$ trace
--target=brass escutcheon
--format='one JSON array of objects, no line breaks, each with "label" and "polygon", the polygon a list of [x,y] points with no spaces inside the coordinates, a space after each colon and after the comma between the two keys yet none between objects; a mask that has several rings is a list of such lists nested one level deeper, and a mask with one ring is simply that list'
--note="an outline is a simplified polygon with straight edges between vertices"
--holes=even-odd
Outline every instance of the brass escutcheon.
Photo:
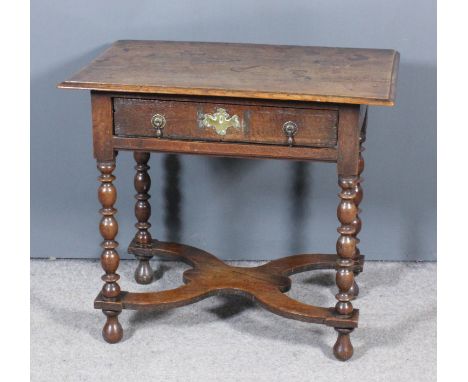
[{"label": "brass escutcheon", "polygon": [[217,134],[225,136],[228,128],[232,127],[238,129],[242,126],[237,115],[230,116],[225,109],[221,108],[217,108],[215,114],[203,114],[201,119],[201,123],[203,127],[210,128],[215,128]]}]

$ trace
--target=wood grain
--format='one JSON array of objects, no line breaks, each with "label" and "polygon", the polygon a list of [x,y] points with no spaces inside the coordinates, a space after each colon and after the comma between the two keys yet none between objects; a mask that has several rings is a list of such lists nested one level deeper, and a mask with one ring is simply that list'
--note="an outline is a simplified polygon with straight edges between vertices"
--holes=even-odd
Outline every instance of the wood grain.
[{"label": "wood grain", "polygon": [[[114,133],[119,136],[130,136],[157,137],[157,132],[151,123],[152,116],[156,114],[163,115],[166,121],[162,134],[162,138],[167,139],[237,142],[246,142],[270,144],[287,145],[287,137],[283,130],[283,125],[290,120],[297,125],[298,130],[294,137],[294,146],[325,147],[336,147],[337,138],[338,110],[299,108],[292,108],[277,106],[238,105],[229,103],[215,102],[184,102],[155,99],[123,98],[119,97],[113,99],[114,109]],[[214,128],[207,128],[200,124],[203,114],[214,114],[220,108],[224,108],[230,116],[237,115],[240,123],[240,128],[229,127],[224,135],[218,134]]]},{"label": "wood grain", "polygon": [[[354,354],[350,334],[358,324],[359,313],[350,302],[357,296],[358,288],[353,277],[362,271],[364,259],[357,246],[360,228],[359,205],[362,198],[361,175],[364,164],[361,144],[365,141],[368,116],[367,105],[394,105],[400,53],[392,50],[159,41],[117,41],[94,61],[58,87],[91,90],[94,152],[101,174],[98,195],[102,206],[100,232],[103,237],[101,263],[105,273],[102,278],[104,285],[95,302],[95,307],[102,310],[106,317],[103,333],[106,342],[115,343],[122,339],[124,333],[117,317],[123,309],[167,309],[185,305],[219,294],[238,294],[249,298],[274,313],[292,319],[328,325],[336,329],[338,337],[333,350],[337,359],[346,360]],[[336,162],[341,190],[338,209],[339,235],[334,255],[302,254],[275,260],[258,267],[250,268],[230,266],[207,252],[185,245],[155,241],[149,234],[151,209],[148,199],[151,180],[148,173],[150,152],[159,152],[247,158],[264,158]],[[168,291],[133,293],[120,290],[117,271],[120,258],[117,251],[116,190],[113,184],[116,154],[120,150],[133,151],[136,162],[135,186],[137,201],[135,208],[137,233],[128,250],[139,259],[136,275],[137,282],[148,283],[153,279],[149,260],[153,255],[183,261],[194,267],[183,274],[184,285]],[[291,288],[291,274],[316,269],[336,269],[337,299],[335,307],[324,308],[302,303],[284,294]],[[208,123],[200,125],[200,115],[214,113],[218,106],[237,116],[243,123],[228,127],[216,126],[225,136],[201,128],[214,128]],[[164,114],[166,125],[156,124],[157,135],[150,124],[153,114]],[[285,119],[295,122],[300,130],[294,135],[294,125],[282,132]]]},{"label": "wood grain", "polygon": [[112,98],[107,95],[108,94],[97,92],[91,92],[92,117],[93,135],[93,151],[95,159],[99,162],[115,161],[115,154],[112,146],[113,126],[113,113]]},{"label": "wood grain", "polygon": [[337,169],[339,176],[354,176],[358,173],[360,149],[359,145],[361,129],[360,123],[361,107],[354,105],[343,105],[340,109],[338,130]]},{"label": "wood grain", "polygon": [[324,324],[330,326],[344,328],[356,328],[358,321],[358,313],[356,309],[351,316],[343,317],[336,314],[333,308],[324,308],[302,303],[284,294],[291,288],[291,280],[288,275],[306,270],[321,269],[335,269],[336,263],[336,255],[309,254],[293,256],[253,268],[229,266],[209,253],[190,246],[153,240],[152,247],[139,247],[136,242],[132,242],[129,247],[129,253],[142,256],[158,256],[169,259],[183,261],[194,268],[184,272],[183,279],[185,285],[167,291],[134,293],[122,292],[119,301],[106,301],[100,294],[95,301],[95,308],[99,309],[119,311],[123,309],[152,310],[161,310],[174,308],[193,303],[215,295],[230,294],[243,295],[258,303],[268,310],[284,317],[307,322]]},{"label": "wood grain", "polygon": [[336,162],[337,158],[337,150],[333,148],[292,147],[242,143],[209,142],[193,141],[187,141],[152,138],[127,138],[114,136],[113,139],[113,147],[117,150],[135,150],[157,152],[163,152],[199,155],[207,155],[225,157],[252,158],[289,159],[294,160],[311,160],[329,162]]},{"label": "wood grain", "polygon": [[117,41],[89,65],[66,81],[58,85],[62,88],[71,88],[126,92],[253,98],[379,105],[392,106],[394,102],[399,58],[399,53],[391,50],[268,45],[161,41]]}]

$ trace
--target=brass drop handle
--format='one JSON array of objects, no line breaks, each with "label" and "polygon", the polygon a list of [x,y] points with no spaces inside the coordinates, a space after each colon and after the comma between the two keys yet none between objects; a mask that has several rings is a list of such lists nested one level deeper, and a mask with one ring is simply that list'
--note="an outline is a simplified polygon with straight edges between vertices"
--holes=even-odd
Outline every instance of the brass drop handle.
[{"label": "brass drop handle", "polygon": [[287,136],[287,143],[289,146],[293,146],[294,142],[294,137],[296,134],[298,130],[298,128],[297,124],[291,121],[288,121],[283,124],[283,131],[286,136]]},{"label": "brass drop handle", "polygon": [[164,127],[166,124],[166,120],[163,114],[156,114],[152,116],[151,122],[152,126],[156,129],[156,136],[157,138],[161,138],[163,133],[162,131]]}]

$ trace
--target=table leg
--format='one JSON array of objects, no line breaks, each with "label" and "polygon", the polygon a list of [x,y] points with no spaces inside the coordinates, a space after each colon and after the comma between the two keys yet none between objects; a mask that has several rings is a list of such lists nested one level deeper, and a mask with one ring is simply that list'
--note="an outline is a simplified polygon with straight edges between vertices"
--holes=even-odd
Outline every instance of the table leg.
[{"label": "table leg", "polygon": [[[151,206],[149,202],[150,195],[148,194],[151,184],[151,179],[148,173],[149,167],[147,164],[150,158],[150,152],[134,152],[134,158],[136,162],[135,168],[136,172],[134,179],[134,186],[137,193],[135,197],[137,200],[135,206],[135,215],[138,222],[134,225],[137,229],[135,237],[135,243],[139,246],[150,246],[152,242],[152,238],[149,229],[151,225],[148,221],[151,215]],[[154,273],[149,262],[152,256],[141,256],[137,255],[138,263],[134,276],[137,284],[149,284],[153,281]]]},{"label": "table leg", "polygon": [[[104,240],[101,245],[103,249],[101,257],[101,265],[105,272],[101,279],[105,282],[102,289],[102,294],[104,298],[111,301],[117,299],[120,294],[120,287],[117,282],[120,277],[116,272],[119,265],[120,259],[119,255],[116,249],[118,244],[115,240],[118,230],[118,224],[115,218],[115,213],[118,211],[113,207],[116,201],[117,195],[116,189],[113,183],[115,176],[112,174],[115,168],[115,161],[111,162],[98,162],[97,166],[101,174],[98,179],[101,183],[98,189],[98,198],[102,206],[100,212],[102,216],[99,227],[100,232]],[[103,338],[110,343],[115,343],[121,341],[123,334],[123,330],[121,325],[118,320],[119,311],[103,310],[103,313],[106,315],[107,319],[102,331]]]},{"label": "table leg", "polygon": [[[340,201],[337,211],[337,215],[341,225],[338,229],[340,235],[338,239],[336,247],[338,256],[337,265],[336,281],[339,291],[336,297],[338,301],[335,307],[338,314],[346,316],[350,316],[354,310],[351,301],[353,297],[350,292],[354,282],[354,278],[353,267],[356,256],[357,241],[356,234],[356,225],[358,214],[358,209],[355,203],[358,180],[358,176],[345,177],[339,176],[339,183],[341,190],[339,195]],[[353,329],[335,328],[338,332],[338,338],[333,349],[336,357],[341,360],[347,360],[353,355],[353,348],[349,336]]]},{"label": "table leg", "polygon": [[[359,206],[362,200],[363,196],[362,182],[361,175],[364,169],[364,161],[361,151],[359,158],[359,164],[357,184],[356,183],[354,203],[357,208],[357,212],[356,217],[352,224],[354,227],[354,234],[353,236],[357,239],[356,243],[355,260],[359,259],[360,251],[356,244],[360,244],[357,235],[361,232],[362,222],[359,216],[360,210]],[[351,289],[350,287],[349,293],[355,298],[359,295],[359,289],[358,285],[354,279]],[[356,277],[359,273],[359,271],[355,271],[354,274]]]}]

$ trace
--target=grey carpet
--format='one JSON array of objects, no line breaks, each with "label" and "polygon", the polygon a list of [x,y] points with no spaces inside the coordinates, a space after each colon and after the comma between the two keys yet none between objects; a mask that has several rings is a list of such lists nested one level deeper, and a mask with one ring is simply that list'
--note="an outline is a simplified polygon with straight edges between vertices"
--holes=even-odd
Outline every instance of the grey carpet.
[{"label": "grey carpet", "polygon": [[[92,302],[100,287],[101,270],[98,262],[79,260],[32,260],[31,265],[31,381],[38,381],[243,381],[348,381],[406,381],[419,382],[436,380],[436,265],[432,263],[390,263],[368,262],[358,280],[361,287],[361,297],[354,303],[360,310],[360,327],[351,335],[356,354],[346,363],[337,362],[330,351],[337,335],[332,328],[290,320],[276,316],[239,297],[216,297],[178,309],[160,313],[125,311],[120,315],[125,334],[122,343],[110,345],[103,341],[100,333],[104,320],[103,313],[92,308]],[[325,306],[333,306],[335,290],[333,271],[312,271],[293,276],[293,286],[288,295],[307,303]],[[138,286],[133,280],[134,261],[122,261],[120,269],[122,290],[162,290],[180,285],[182,271],[188,267],[180,263],[162,262],[158,272],[160,279],[148,286]],[[254,262],[239,262],[241,266],[259,265]]]}]

